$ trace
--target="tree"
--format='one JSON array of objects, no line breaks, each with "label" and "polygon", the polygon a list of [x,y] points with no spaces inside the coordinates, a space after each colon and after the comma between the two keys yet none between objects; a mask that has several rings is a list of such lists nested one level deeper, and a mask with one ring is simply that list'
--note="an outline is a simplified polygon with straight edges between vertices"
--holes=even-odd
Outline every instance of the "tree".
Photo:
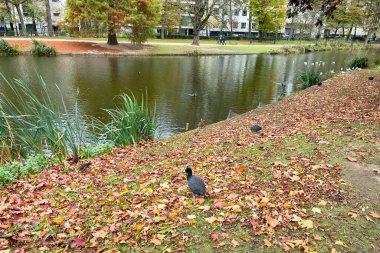
[{"label": "tree", "polygon": [[129,18],[129,21],[132,26],[132,34],[129,36],[133,44],[140,44],[146,41],[148,37],[152,35],[153,27],[158,24],[159,19],[159,15],[157,15],[160,11],[161,7],[158,1],[150,0],[133,0],[132,5],[131,14]]},{"label": "tree", "polygon": [[[323,22],[322,21],[324,16],[331,16],[331,15],[335,10],[343,1],[344,0],[289,0],[288,7],[287,16],[290,18],[296,16],[297,14],[304,13],[308,11],[315,10],[321,11],[321,14],[316,23],[317,26],[321,26]],[[316,6],[319,9],[315,9]]]},{"label": "tree", "polygon": [[194,0],[193,2],[189,2],[183,6],[182,10],[183,10],[187,13],[191,20],[193,25],[193,40],[192,44],[195,45],[199,45],[199,34],[200,32],[205,26],[208,22],[209,18],[212,16],[214,9],[221,1],[219,0]]},{"label": "tree", "polygon": [[380,29],[380,0],[368,0],[364,5],[364,28],[367,32],[365,43],[367,46],[370,36],[373,34],[374,37],[376,37],[375,32]]},{"label": "tree", "polygon": [[21,9],[23,4],[25,4],[29,2],[29,0],[8,0],[9,3],[15,6],[17,12],[21,25],[21,30],[20,32],[21,36],[25,36],[26,34],[26,27],[24,19],[24,17],[23,13]]},{"label": "tree", "polygon": [[44,21],[45,13],[44,9],[43,8],[36,0],[32,0],[31,2],[24,5],[24,12],[27,12],[28,14],[28,19],[31,19],[33,26],[33,31],[36,37],[37,35],[38,37],[36,22],[37,21],[41,22]]},{"label": "tree", "polygon": [[164,0],[163,3],[160,21],[161,29],[161,38],[164,39],[166,30],[168,32],[170,31],[169,30],[176,26],[180,21],[181,19],[181,13],[177,10],[180,9],[180,2],[176,2],[171,0]]},{"label": "tree", "polygon": [[285,0],[250,0],[251,2],[254,20],[258,24],[258,28],[260,39],[267,36],[266,35],[269,31],[277,34],[280,30],[285,24],[286,14],[286,10],[285,6],[286,6]]},{"label": "tree", "polygon": [[106,27],[108,36],[107,44],[112,45],[118,45],[117,36],[117,32],[129,24],[132,24],[132,37],[135,43],[142,43],[151,32],[152,26],[155,25],[158,20],[160,4],[155,0],[110,0],[106,1],[98,0],[93,0],[89,1],[85,0],[67,0],[67,10],[65,19],[75,27],[79,23],[81,27],[85,27],[87,31],[89,27],[94,26]]}]

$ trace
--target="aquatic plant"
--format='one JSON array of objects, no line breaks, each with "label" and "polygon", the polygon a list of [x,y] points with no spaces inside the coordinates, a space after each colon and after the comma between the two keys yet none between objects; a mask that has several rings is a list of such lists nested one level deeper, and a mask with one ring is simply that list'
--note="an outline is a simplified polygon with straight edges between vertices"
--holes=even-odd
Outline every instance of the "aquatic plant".
[{"label": "aquatic plant", "polygon": [[53,93],[58,94],[58,99],[53,99],[44,80],[40,77],[37,88],[33,89],[24,81],[17,79],[9,81],[2,74],[1,76],[10,93],[8,94],[0,93],[0,129],[1,133],[0,138],[3,147],[3,151],[1,155],[1,163],[10,162],[38,154],[42,156],[56,156],[60,161],[72,154],[77,155],[84,143],[85,138],[89,139],[91,135],[87,130],[85,117],[79,114],[77,102],[71,111],[66,105],[61,92],[56,85]]},{"label": "aquatic plant", "polygon": [[348,67],[352,69],[359,68],[364,68],[368,67],[368,57],[354,57],[356,58],[352,59],[348,66]]},{"label": "aquatic plant", "polygon": [[319,73],[312,71],[306,71],[302,73],[301,73],[299,77],[302,83],[302,89],[305,89],[314,85],[318,84],[322,82],[322,75]]},{"label": "aquatic plant", "polygon": [[38,41],[33,39],[32,41],[34,46],[33,47],[30,51],[31,54],[35,56],[56,56],[56,50],[52,47],[46,45]]},{"label": "aquatic plant", "polygon": [[106,139],[113,142],[117,146],[123,146],[131,144],[136,144],[141,140],[153,139],[156,128],[156,119],[155,121],[156,108],[151,109],[148,103],[148,98],[147,94],[141,98],[141,102],[140,104],[134,96],[129,96],[126,94],[120,95],[121,105],[114,109],[106,109],[105,111],[110,119],[110,123],[105,123],[99,122],[98,129],[100,133],[104,133]]},{"label": "aquatic plant", "polygon": [[0,55],[3,56],[15,56],[20,54],[20,52],[16,49],[9,45],[9,43],[3,39],[0,39]]}]

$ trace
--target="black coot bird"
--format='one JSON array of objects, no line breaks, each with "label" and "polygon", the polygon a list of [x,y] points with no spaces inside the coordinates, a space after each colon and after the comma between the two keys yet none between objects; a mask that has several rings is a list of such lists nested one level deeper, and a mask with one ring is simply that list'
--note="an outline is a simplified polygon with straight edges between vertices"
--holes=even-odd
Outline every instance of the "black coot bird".
[{"label": "black coot bird", "polygon": [[188,167],[185,170],[185,171],[187,175],[187,179],[190,190],[195,194],[205,197],[205,193],[206,189],[205,183],[202,180],[202,179],[197,176],[192,174],[192,169]]},{"label": "black coot bird", "polygon": [[254,133],[258,132],[263,129],[258,125],[254,124],[253,126],[252,124],[251,131]]}]

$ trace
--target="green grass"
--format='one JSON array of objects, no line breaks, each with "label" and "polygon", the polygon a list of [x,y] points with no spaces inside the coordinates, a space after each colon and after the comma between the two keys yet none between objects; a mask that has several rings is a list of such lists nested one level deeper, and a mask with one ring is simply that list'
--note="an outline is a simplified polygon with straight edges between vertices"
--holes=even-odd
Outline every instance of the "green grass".
[{"label": "green grass", "polygon": [[31,55],[36,56],[56,56],[56,51],[54,48],[54,47],[47,46],[44,44],[38,41],[33,39],[32,41],[33,43],[33,47],[30,51]]},{"label": "green grass", "polygon": [[16,49],[9,45],[9,43],[3,39],[0,39],[0,56],[15,56],[20,54],[20,52]]}]

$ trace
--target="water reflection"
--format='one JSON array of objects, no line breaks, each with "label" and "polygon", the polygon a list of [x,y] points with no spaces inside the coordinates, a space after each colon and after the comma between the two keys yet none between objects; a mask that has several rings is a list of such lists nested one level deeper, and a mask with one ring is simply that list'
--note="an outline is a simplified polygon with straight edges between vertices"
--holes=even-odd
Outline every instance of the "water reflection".
[{"label": "water reflection", "polygon": [[[351,52],[338,52],[324,52],[312,54],[285,56],[253,55],[231,56],[181,57],[105,57],[83,56],[61,56],[54,58],[43,58],[26,56],[18,57],[0,57],[0,71],[7,77],[24,79],[32,84],[37,82],[37,71],[49,85],[57,84],[62,90],[65,100],[73,106],[78,90],[81,109],[84,113],[100,117],[102,113],[101,108],[111,108],[115,103],[115,97],[123,92],[132,93],[139,97],[143,92],[148,91],[150,103],[156,103],[157,108],[159,131],[161,137],[169,136],[185,130],[186,123],[189,123],[190,129],[195,128],[202,117],[207,124],[226,119],[230,111],[240,114],[250,110],[262,104],[270,103],[283,93],[288,95],[295,91],[298,75],[306,68],[314,68],[324,72],[334,71],[338,72],[353,56]],[[4,87],[0,87],[1,92],[8,92]],[[379,55],[379,51],[368,53]],[[58,94],[51,94],[58,99]]]}]

